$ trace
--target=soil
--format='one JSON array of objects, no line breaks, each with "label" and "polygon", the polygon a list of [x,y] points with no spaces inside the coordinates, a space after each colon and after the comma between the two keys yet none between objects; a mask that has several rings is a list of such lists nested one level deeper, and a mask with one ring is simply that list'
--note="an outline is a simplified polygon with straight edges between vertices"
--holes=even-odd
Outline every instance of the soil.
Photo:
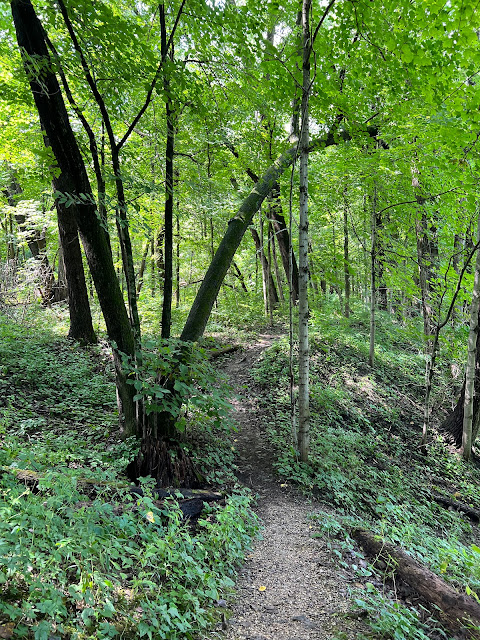
[{"label": "soil", "polygon": [[234,601],[227,603],[222,623],[208,638],[224,637],[228,640],[322,640],[331,639],[352,640],[367,631],[361,620],[351,614],[349,590],[355,581],[354,575],[339,565],[326,540],[311,537],[315,530],[308,516],[320,508],[320,504],[309,501],[292,487],[282,484],[273,471],[268,443],[262,434],[262,419],[251,371],[263,352],[280,334],[273,332],[259,335],[257,342],[224,358],[223,368],[240,399],[233,401],[235,416],[239,429],[236,441],[238,455],[238,479],[257,494],[256,511],[263,524],[262,535],[256,542],[239,574]]}]

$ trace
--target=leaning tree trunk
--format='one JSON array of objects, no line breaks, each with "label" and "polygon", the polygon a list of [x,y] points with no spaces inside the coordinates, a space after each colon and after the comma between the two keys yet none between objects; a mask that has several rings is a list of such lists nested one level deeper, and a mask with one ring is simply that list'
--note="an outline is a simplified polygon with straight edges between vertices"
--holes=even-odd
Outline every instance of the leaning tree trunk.
[{"label": "leaning tree trunk", "polygon": [[405,582],[436,608],[443,623],[454,633],[460,633],[459,637],[480,640],[480,633],[477,626],[480,622],[480,604],[472,597],[458,592],[449,584],[400,548],[365,530],[357,528],[352,530],[350,534],[362,547],[366,554],[372,558],[374,563],[382,563],[386,568],[381,570],[388,574],[393,574]]},{"label": "leaning tree trunk", "polygon": [[[10,0],[18,43],[36,107],[58,165],[60,172],[56,184],[59,193],[72,195],[75,201],[71,208],[79,230],[106,324],[109,337],[116,344],[114,354],[120,414],[123,418],[124,432],[128,435],[137,433],[137,427],[133,385],[129,385],[122,366],[121,353],[134,357],[134,339],[106,236],[97,213],[93,194],[83,159],[70,123],[60,87],[53,70],[54,66],[47,49],[43,28],[34,10],[30,0]],[[85,197],[84,203],[80,198],[80,193]]]}]

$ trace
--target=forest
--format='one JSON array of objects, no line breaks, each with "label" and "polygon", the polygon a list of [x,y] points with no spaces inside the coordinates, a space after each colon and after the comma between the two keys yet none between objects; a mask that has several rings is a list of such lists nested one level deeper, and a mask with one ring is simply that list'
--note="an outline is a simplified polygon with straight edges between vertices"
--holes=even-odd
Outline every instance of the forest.
[{"label": "forest", "polygon": [[[475,170],[480,137],[480,4],[473,0],[266,0],[3,0],[0,13],[0,638],[64,639],[142,638],[176,640],[364,639],[421,640],[480,638],[480,471],[475,446],[480,424],[480,180]],[[280,600],[286,611],[283,622],[274,614]],[[292,581],[303,571],[303,590]]]}]

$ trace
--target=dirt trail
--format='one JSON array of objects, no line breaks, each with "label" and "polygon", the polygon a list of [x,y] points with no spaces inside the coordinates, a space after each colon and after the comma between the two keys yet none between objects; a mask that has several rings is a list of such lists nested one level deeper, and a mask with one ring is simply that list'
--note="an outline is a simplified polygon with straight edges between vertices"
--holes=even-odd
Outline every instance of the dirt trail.
[{"label": "dirt trail", "polygon": [[360,621],[344,615],[349,609],[348,586],[354,578],[334,562],[326,541],[311,537],[312,529],[307,516],[315,510],[315,506],[291,488],[282,486],[272,471],[269,447],[262,435],[261,420],[251,373],[252,367],[278,335],[265,333],[259,336],[257,343],[225,359],[224,369],[236,391],[243,399],[234,402],[235,414],[239,427],[237,439],[239,479],[258,494],[257,512],[263,523],[262,539],[257,541],[238,577],[236,600],[228,605],[232,612],[225,635],[228,640],[318,640],[331,639],[354,640],[363,629]]}]

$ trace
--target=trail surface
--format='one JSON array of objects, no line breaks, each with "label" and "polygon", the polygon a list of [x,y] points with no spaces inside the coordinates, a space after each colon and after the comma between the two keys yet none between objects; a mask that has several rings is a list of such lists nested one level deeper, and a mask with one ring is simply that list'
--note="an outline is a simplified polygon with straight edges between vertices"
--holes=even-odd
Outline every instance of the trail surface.
[{"label": "trail surface", "polygon": [[236,599],[227,605],[232,612],[224,636],[229,640],[319,640],[333,639],[352,640],[365,629],[360,621],[345,615],[349,608],[348,587],[355,578],[337,564],[326,540],[311,537],[314,530],[307,517],[317,507],[291,488],[281,484],[272,471],[272,458],[269,446],[262,434],[262,420],[251,369],[264,351],[279,335],[265,333],[259,336],[258,342],[226,359],[223,368],[241,399],[234,402],[235,418],[239,426],[237,440],[239,479],[258,495],[257,512],[263,523],[262,539],[258,540],[240,573],[236,587]]}]

